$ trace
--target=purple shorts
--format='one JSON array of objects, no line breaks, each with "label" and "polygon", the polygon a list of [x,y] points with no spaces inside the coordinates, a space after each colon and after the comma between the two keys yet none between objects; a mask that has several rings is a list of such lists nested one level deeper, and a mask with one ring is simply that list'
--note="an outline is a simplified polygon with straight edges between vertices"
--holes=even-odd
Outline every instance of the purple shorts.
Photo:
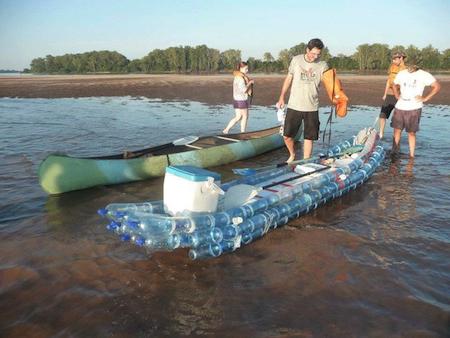
[{"label": "purple shorts", "polygon": [[391,122],[391,127],[402,130],[404,129],[408,132],[415,132],[419,131],[419,126],[421,114],[422,109],[408,110],[409,111],[402,110],[395,108],[393,116]]},{"label": "purple shorts", "polygon": [[243,101],[234,100],[233,103],[233,107],[236,109],[248,109],[249,107],[249,105],[248,100],[241,100]]}]

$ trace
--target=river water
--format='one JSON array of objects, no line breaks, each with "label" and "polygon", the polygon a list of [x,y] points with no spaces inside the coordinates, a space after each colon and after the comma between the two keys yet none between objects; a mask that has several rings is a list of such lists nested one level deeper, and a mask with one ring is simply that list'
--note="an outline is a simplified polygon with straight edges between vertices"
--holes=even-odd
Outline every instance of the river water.
[{"label": "river water", "polygon": [[[105,155],[168,142],[187,135],[217,134],[232,116],[232,106],[209,106],[194,102],[168,102],[138,98],[121,97],[117,98],[49,99],[0,99],[0,337],[92,336],[145,337],[207,336],[229,337],[443,337],[449,334],[450,294],[450,159],[450,106],[427,106],[423,113],[414,162],[409,159],[406,135],[402,140],[400,156],[392,157],[389,152],[392,129],[388,127],[383,144],[388,152],[385,162],[364,186],[232,253],[210,260],[190,261],[184,248],[171,252],[148,253],[143,249],[123,242],[105,229],[105,221],[96,215],[96,210],[112,202],[135,202],[162,198],[162,179],[96,188],[49,197],[39,187],[37,173],[39,164],[49,152],[62,152],[77,156]],[[372,125],[378,113],[378,107],[353,106],[347,118],[332,124],[331,143],[350,137],[363,127]],[[224,181],[233,178],[230,168],[281,162],[287,158],[287,151],[281,149],[255,158],[212,169],[221,173]],[[275,109],[255,106],[251,111],[249,125],[252,131],[276,124]],[[327,108],[321,111],[322,130],[325,125]],[[315,151],[327,146],[318,141]]]}]

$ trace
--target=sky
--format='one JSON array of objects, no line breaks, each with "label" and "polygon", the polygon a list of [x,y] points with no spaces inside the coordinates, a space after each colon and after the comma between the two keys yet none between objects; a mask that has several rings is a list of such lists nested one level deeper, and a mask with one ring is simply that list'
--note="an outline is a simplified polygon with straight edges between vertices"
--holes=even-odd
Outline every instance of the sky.
[{"label": "sky", "polygon": [[0,69],[10,69],[21,70],[28,67],[33,58],[85,52],[96,50],[114,50],[124,55],[130,60],[143,57],[156,48],[164,49],[173,46],[194,46],[202,44],[224,51],[228,49],[240,49],[244,60],[250,57],[262,58],[265,52],[270,52],[276,59],[281,50],[317,37],[322,39],[332,55],[344,54],[349,56],[355,52],[358,45],[365,43],[382,43],[390,46],[411,44],[421,48],[430,44],[441,51],[450,48],[450,0],[379,0],[375,1],[353,0],[326,1],[277,0],[183,0],[130,0],[126,1],[110,0],[0,0]]}]

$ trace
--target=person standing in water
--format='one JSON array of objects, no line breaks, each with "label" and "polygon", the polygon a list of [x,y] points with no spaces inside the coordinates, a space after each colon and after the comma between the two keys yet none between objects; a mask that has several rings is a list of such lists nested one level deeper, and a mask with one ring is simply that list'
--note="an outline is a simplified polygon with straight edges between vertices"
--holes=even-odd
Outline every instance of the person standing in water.
[{"label": "person standing in water", "polygon": [[227,127],[223,130],[223,134],[228,134],[230,130],[237,122],[241,121],[240,126],[241,133],[246,131],[248,117],[248,113],[250,105],[249,99],[253,93],[252,92],[253,90],[254,80],[251,80],[247,75],[249,71],[247,63],[242,61],[237,64],[236,69],[233,73],[234,77],[233,86],[233,106],[235,110],[235,117],[229,121]]},{"label": "person standing in water", "polygon": [[384,133],[386,121],[395,107],[397,100],[394,95],[393,89],[394,83],[393,83],[396,76],[400,71],[406,69],[404,61],[406,57],[405,53],[399,51],[395,51],[392,56],[392,62],[390,67],[388,71],[388,79],[387,79],[383,97],[383,105],[382,105],[379,117],[380,128],[380,132],[379,134],[381,139],[384,137]]},{"label": "person standing in water", "polygon": [[284,141],[289,153],[288,163],[294,161],[295,157],[295,138],[304,120],[304,137],[303,154],[305,159],[311,157],[313,146],[313,141],[318,139],[319,135],[319,124],[320,126],[318,111],[319,105],[318,92],[323,73],[329,69],[327,63],[319,60],[324,44],[320,39],[315,38],[308,42],[305,54],[301,54],[293,57],[288,70],[288,74],[284,81],[279,99],[277,103],[277,108],[283,109],[285,105],[285,96],[290,87],[291,89],[283,130]]},{"label": "person standing in water", "polygon": [[[440,88],[439,82],[429,73],[420,69],[421,59],[419,56],[410,60],[406,69],[399,72],[394,80],[393,92],[397,100],[395,107],[394,114],[391,121],[391,125],[394,129],[394,134],[393,151],[396,152],[399,148],[402,130],[405,129],[408,134],[409,150],[410,158],[414,158],[415,154],[416,134],[419,130],[419,126],[423,103],[429,101],[433,96],[439,92]],[[425,86],[431,86],[431,90],[427,95],[423,95]]]}]

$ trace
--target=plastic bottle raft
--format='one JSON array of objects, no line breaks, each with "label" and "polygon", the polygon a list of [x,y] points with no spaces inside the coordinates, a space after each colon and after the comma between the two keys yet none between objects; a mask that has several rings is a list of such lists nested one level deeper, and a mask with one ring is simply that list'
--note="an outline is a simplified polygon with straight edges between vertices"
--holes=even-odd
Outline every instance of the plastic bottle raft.
[{"label": "plastic bottle raft", "polygon": [[[222,211],[197,213],[177,216],[172,216],[166,213],[163,201],[136,203],[113,203],[99,210],[99,214],[109,219],[108,229],[118,234],[123,241],[130,241],[153,251],[164,250],[172,250],[182,247],[190,248],[188,256],[192,259],[215,257],[227,252],[231,252],[243,245],[249,244],[269,231],[285,224],[291,220],[309,212],[333,199],[341,196],[362,184],[371,177],[383,160],[385,155],[384,149],[378,145],[378,134],[373,128],[360,130],[358,135],[331,148],[327,154],[328,160],[322,160],[300,166],[285,166],[256,173],[219,185],[226,195],[232,188],[245,185],[255,187],[255,193],[245,203]],[[336,159],[332,157],[356,145],[363,145],[362,150],[347,157]]]}]

